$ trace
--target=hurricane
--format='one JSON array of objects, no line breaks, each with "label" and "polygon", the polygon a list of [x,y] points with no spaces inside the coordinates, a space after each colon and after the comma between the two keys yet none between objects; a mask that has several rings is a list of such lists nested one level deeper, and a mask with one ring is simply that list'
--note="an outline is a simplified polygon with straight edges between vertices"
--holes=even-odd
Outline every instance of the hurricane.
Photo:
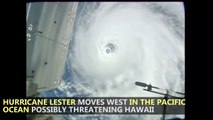
[{"label": "hurricane", "polygon": [[[73,36],[70,45],[66,63],[64,79],[61,85],[55,92],[56,96],[75,97],[148,97],[162,97],[162,95],[151,93],[143,90],[142,88],[135,85],[136,81],[153,85],[163,89],[167,89],[179,92],[185,92],[185,56],[184,52],[185,36],[185,17],[184,6],[182,2],[88,2],[80,2],[77,9],[73,31]],[[77,115],[76,116],[68,115],[68,119],[78,120],[82,119],[107,120],[113,119],[116,120],[129,120],[133,119],[154,120],[159,120],[161,115],[109,115],[87,115],[83,116]],[[171,118],[176,115],[167,115],[166,118]]]},{"label": "hurricane", "polygon": [[146,92],[142,93],[140,88],[136,87],[134,84],[135,81],[139,81],[158,86],[159,87],[184,92],[184,15],[184,11],[182,3],[133,3],[129,2],[121,3],[115,3],[103,2],[101,3],[85,3],[79,4],[82,8],[76,19],[76,29],[74,35],[74,39],[71,43],[71,49],[69,54],[70,66],[72,70],[76,72],[74,76],[77,81],[83,80],[91,92],[90,95],[94,96],[157,96]]}]

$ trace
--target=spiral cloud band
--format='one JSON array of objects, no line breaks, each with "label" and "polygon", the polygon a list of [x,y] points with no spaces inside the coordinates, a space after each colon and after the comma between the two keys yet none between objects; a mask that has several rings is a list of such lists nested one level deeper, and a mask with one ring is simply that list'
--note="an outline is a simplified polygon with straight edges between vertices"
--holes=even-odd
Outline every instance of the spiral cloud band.
[{"label": "spiral cloud band", "polygon": [[74,38],[71,43],[68,61],[73,74],[73,81],[77,81],[74,84],[78,82],[92,96],[157,96],[159,95],[143,92],[141,88],[135,86],[133,82],[137,81],[144,82],[161,88],[170,89],[175,91],[184,92],[184,36],[184,9],[182,3],[134,3],[128,2],[124,3],[108,2],[104,2],[100,3],[80,3],[78,12],[76,17]]}]

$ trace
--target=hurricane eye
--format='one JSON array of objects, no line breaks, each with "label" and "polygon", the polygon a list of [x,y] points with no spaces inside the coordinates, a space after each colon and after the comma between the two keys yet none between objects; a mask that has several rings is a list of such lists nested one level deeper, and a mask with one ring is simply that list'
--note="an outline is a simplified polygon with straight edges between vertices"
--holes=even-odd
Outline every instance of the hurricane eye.
[{"label": "hurricane eye", "polygon": [[116,49],[114,44],[110,43],[106,45],[106,50],[105,51],[107,54],[112,53],[116,50],[114,49]]}]

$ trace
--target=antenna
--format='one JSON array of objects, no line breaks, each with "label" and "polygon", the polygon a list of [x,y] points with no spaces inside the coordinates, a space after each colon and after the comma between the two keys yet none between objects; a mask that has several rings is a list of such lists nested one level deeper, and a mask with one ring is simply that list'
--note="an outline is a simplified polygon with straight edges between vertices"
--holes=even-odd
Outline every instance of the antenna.
[{"label": "antenna", "polygon": [[[135,82],[135,85],[143,87],[147,87],[144,89],[143,90],[154,93],[162,95],[166,95],[173,98],[180,98],[180,97],[169,95],[169,92],[173,92],[177,94],[184,95],[185,95],[185,93],[177,92],[173,90],[169,89],[165,89],[154,86],[153,87],[150,83],[149,85],[145,83],[141,82]],[[167,93],[164,93],[151,90],[154,89],[166,90]]]},{"label": "antenna", "polygon": [[[153,87],[150,83],[149,85],[145,83],[141,82],[135,82],[135,85],[142,87],[147,87],[144,89],[143,90],[154,93],[162,95],[164,95],[164,97],[167,101],[168,97],[173,98],[181,98],[176,96],[170,95],[169,96],[169,91],[176,93],[176,94],[185,95],[185,93],[177,92],[174,91],[169,89],[164,89],[154,86]],[[165,120],[166,109],[166,105],[164,105],[163,116],[162,115],[162,120]],[[166,93],[159,92],[151,90],[154,89],[152,88],[157,89],[166,90]]]}]

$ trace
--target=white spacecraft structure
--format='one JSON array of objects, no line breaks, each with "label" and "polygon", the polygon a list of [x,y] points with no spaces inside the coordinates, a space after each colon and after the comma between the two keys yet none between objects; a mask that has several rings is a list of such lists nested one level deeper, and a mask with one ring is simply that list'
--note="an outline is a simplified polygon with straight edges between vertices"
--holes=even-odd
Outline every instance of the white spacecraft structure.
[{"label": "white spacecraft structure", "polygon": [[77,2],[34,2],[30,3],[27,3],[26,16],[26,62],[27,60],[26,67],[26,96],[36,96],[40,92],[48,90],[55,88],[59,86],[61,82],[67,55],[70,42],[72,38],[72,33],[75,16],[78,4]]}]

